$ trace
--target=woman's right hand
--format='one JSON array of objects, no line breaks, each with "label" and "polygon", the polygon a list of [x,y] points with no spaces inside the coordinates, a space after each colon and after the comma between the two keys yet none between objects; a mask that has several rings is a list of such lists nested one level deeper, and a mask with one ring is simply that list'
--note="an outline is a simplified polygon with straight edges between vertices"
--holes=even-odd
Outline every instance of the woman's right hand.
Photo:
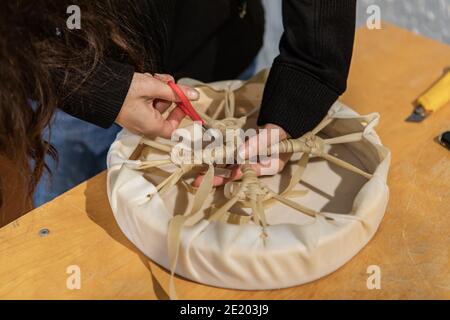
[{"label": "woman's right hand", "polygon": [[[185,115],[180,108],[176,108],[165,118],[161,115],[175,102],[179,102],[178,98],[171,88],[167,84],[168,81],[174,81],[172,76],[164,74],[156,74],[153,76],[150,74],[135,73],[126,98],[119,114],[116,119],[116,123],[130,131],[148,136],[157,136],[170,139],[172,134],[178,127]],[[200,94],[194,89],[184,86],[179,86],[190,100],[197,100]]]}]

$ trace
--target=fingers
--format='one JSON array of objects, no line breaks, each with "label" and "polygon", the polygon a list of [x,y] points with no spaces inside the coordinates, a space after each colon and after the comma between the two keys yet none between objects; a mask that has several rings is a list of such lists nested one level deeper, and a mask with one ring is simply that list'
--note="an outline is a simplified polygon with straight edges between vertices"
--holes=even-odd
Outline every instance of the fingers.
[{"label": "fingers", "polygon": [[[239,169],[239,166],[229,166],[227,167],[231,172],[231,174],[227,177],[218,175],[214,176],[213,181],[213,185],[214,187],[218,187],[226,184],[227,183],[239,179],[236,177],[237,169]],[[197,189],[202,183],[204,178],[204,174],[201,174],[197,176],[192,184],[192,186],[196,187]]]},{"label": "fingers", "polygon": [[[230,181],[233,177],[232,175],[233,171],[232,170],[234,166],[226,165],[220,164],[222,165],[215,165],[214,172],[215,175],[213,179],[213,186],[215,187],[223,185]],[[195,187],[199,187],[203,182],[204,174],[200,174],[194,181],[192,184]]]},{"label": "fingers", "polygon": [[[155,73],[153,77],[161,81],[166,83],[170,81],[175,82],[175,80],[171,75],[165,74],[161,74]],[[147,73],[145,74],[151,76],[151,74]]]},{"label": "fingers", "polygon": [[182,85],[178,85],[180,88],[184,93],[189,100],[194,101],[198,100],[200,96],[199,92],[195,89],[188,86]]},{"label": "fingers", "polygon": [[[269,176],[274,175],[283,170],[289,161],[291,154],[283,154],[278,157],[270,160],[266,162],[253,164],[251,166],[258,176]],[[242,179],[243,175],[242,171],[241,166],[237,165],[229,166],[228,167],[231,171],[230,177],[215,176],[213,182],[214,187],[218,187],[226,184],[233,181],[237,181]],[[200,186],[204,179],[204,175],[200,174],[202,175],[197,176],[192,185],[197,188]]]},{"label": "fingers", "polygon": [[[251,137],[247,141],[239,150],[240,157],[254,162],[251,166],[258,176],[267,176],[274,175],[283,170],[292,155],[290,154],[285,154],[261,157],[261,155],[267,155],[267,148],[272,145],[287,138],[288,136],[286,132],[279,126],[272,124],[268,124],[263,128],[267,130],[261,130],[259,134]],[[213,182],[215,187],[221,186],[232,181],[236,181],[242,179],[243,175],[240,165],[228,166],[231,170],[231,174],[229,178],[219,176],[215,176]],[[194,181],[192,185],[196,187],[200,186],[203,180],[203,175],[199,175]],[[257,159],[260,162],[256,163]]]},{"label": "fingers", "polygon": [[163,119],[162,127],[158,135],[162,137],[170,140],[173,133],[179,126],[182,120],[184,119],[185,115],[183,111],[179,108],[175,108],[169,115],[164,121]]},{"label": "fingers", "polygon": [[[230,182],[239,180],[241,179],[243,175],[241,169],[241,167],[237,165],[234,165],[226,167],[231,171],[231,173],[229,177],[219,176],[214,176],[213,183],[213,187],[218,187]],[[198,188],[201,184],[203,182],[204,176],[205,175],[201,174],[196,177],[196,178],[192,184],[192,186]],[[256,171],[259,176],[258,172],[259,168],[258,165],[252,165],[252,166]]]},{"label": "fingers", "polygon": [[239,155],[244,159],[255,159],[259,155],[264,155],[268,154],[268,147],[273,145],[287,138],[287,133],[280,127],[276,125],[272,124],[267,124],[264,128],[260,130],[259,134],[249,138],[244,145],[240,147],[239,151]]},{"label": "fingers", "polygon": [[[182,90],[187,97],[191,100],[197,100],[199,97],[198,91],[190,87],[183,85],[178,85]],[[170,75],[166,74],[155,74],[154,77],[159,80],[167,84],[170,81],[176,83],[175,79]]]},{"label": "fingers", "polygon": [[[165,100],[171,102],[178,102],[181,100],[179,98],[166,82],[173,81],[174,83],[174,79],[172,76],[163,74],[155,74],[155,76],[151,76],[150,74],[146,74],[146,83],[144,91],[146,96],[153,99],[158,99]],[[185,86],[179,85],[180,88],[189,100],[196,100],[200,97],[198,91],[192,88]]]},{"label": "fingers", "polygon": [[164,101],[166,100],[160,100],[158,99],[153,102],[153,104],[154,108],[160,112],[162,114],[167,111],[167,110],[172,104],[172,102]]},{"label": "fingers", "polygon": [[291,158],[292,154],[281,154],[277,156],[272,158],[268,158],[264,161],[260,161],[259,163],[254,166],[258,167],[254,170],[258,173],[258,176],[269,176],[274,175],[282,171]]},{"label": "fingers", "polygon": [[[224,185],[230,181],[232,181],[228,178],[227,178],[220,176],[214,176],[213,181],[213,185],[214,187],[218,187]],[[198,175],[194,181],[193,180],[192,186],[196,188],[200,187],[201,183],[202,184],[204,177],[204,175]]]}]

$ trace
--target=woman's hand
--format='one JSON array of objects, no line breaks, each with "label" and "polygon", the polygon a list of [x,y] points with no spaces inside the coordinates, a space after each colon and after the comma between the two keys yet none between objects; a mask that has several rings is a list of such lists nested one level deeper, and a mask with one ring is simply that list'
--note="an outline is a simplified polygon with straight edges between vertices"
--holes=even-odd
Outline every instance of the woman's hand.
[{"label": "woman's hand", "polygon": [[[292,155],[290,154],[278,154],[280,155],[268,156],[262,161],[251,165],[255,171],[259,176],[265,176],[274,175],[282,171]],[[288,138],[288,135],[285,130],[278,126],[273,124],[267,124],[262,128],[267,130],[263,133],[268,137],[263,141],[267,141],[267,148],[273,144]],[[231,170],[230,177],[215,176],[213,182],[214,186],[220,186],[232,181],[240,180],[242,177],[241,165],[229,165],[225,168]],[[251,159],[262,152],[258,151],[259,139],[258,135],[248,139],[240,151],[244,159]],[[202,182],[204,177],[203,175],[199,175],[193,182],[193,187],[199,187]],[[265,149],[266,149],[266,146],[260,146]]]},{"label": "woman's hand", "polygon": [[[172,134],[178,127],[185,115],[179,108],[175,108],[165,120],[162,115],[170,106],[174,102],[180,101],[166,82],[175,80],[169,75],[157,75],[135,73],[128,93],[120,112],[116,119],[116,123],[125,128],[129,129],[130,131],[148,136],[157,136],[171,139]],[[184,86],[179,86],[190,100],[195,100],[199,98],[199,93],[194,89]]]}]

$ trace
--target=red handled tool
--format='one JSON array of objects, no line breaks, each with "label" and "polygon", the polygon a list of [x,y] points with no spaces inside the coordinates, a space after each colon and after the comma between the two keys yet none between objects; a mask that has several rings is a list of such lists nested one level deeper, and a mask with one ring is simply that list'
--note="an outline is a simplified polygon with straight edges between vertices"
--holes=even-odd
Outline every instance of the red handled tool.
[{"label": "red handled tool", "polygon": [[189,100],[179,86],[172,81],[167,82],[167,83],[178,97],[182,101],[177,103],[177,106],[188,116],[194,121],[196,122],[200,122],[203,127],[205,123],[204,121],[196,111]]}]

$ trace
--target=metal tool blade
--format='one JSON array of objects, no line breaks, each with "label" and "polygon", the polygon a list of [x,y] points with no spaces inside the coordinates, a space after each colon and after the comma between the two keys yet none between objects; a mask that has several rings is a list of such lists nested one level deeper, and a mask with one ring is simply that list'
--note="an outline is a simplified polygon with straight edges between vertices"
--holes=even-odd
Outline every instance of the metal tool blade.
[{"label": "metal tool blade", "polygon": [[406,120],[408,122],[419,123],[423,121],[427,116],[428,114],[425,109],[422,106],[418,105],[420,106],[416,106],[414,111],[413,112]]},{"label": "metal tool blade", "polygon": [[413,112],[406,120],[407,122],[411,122],[418,123],[422,122],[425,118],[423,115],[415,112]]}]

